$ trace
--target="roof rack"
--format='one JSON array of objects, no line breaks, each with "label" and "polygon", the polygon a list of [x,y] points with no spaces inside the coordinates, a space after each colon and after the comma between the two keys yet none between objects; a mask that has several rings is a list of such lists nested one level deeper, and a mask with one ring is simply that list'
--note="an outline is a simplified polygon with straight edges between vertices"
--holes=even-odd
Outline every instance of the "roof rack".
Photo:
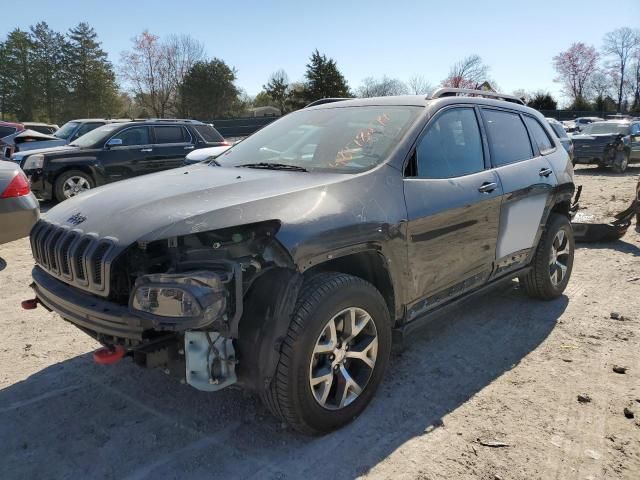
[{"label": "roof rack", "polygon": [[146,119],[137,119],[134,121],[156,122],[181,122],[198,124],[203,122],[192,119],[167,118],[148,118]]},{"label": "roof rack", "polygon": [[351,100],[351,98],[341,98],[335,97],[337,98],[323,98],[312,102],[308,104],[303,108],[306,108],[324,104],[336,102],[347,100]]},{"label": "roof rack", "polygon": [[524,101],[516,96],[483,90],[479,90],[459,88],[439,88],[426,98],[429,99],[434,99],[452,96],[473,96],[497,99],[519,104],[525,105]]}]

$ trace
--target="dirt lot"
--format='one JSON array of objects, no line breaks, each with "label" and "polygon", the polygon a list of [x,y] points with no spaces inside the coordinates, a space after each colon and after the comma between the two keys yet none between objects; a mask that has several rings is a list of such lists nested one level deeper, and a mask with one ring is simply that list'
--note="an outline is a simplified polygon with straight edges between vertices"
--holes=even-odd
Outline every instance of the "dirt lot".
[{"label": "dirt lot", "polygon": [[[27,240],[0,246],[0,328],[4,334],[0,350],[0,477],[5,478],[245,478],[314,478],[525,479],[640,479],[640,235],[634,229],[618,242],[578,248],[574,271],[566,296],[550,303],[528,300],[514,284],[490,295],[421,332],[404,353],[395,357],[381,390],[367,412],[345,429],[322,438],[307,438],[294,433],[272,418],[258,400],[235,389],[208,395],[173,382],[161,372],[140,370],[127,360],[108,368],[93,364],[90,353],[98,344],[46,310],[22,311],[18,303],[31,295],[27,287],[32,263]],[[623,209],[631,198],[640,168],[631,168],[624,177],[583,167],[576,172],[577,184],[584,184],[583,201],[585,212],[603,215]],[[613,365],[629,367],[625,375],[613,372]],[[590,395],[590,403],[578,403],[578,394]],[[625,406],[635,412],[635,419],[624,418]],[[611,312],[619,312],[625,320],[610,319]]]}]

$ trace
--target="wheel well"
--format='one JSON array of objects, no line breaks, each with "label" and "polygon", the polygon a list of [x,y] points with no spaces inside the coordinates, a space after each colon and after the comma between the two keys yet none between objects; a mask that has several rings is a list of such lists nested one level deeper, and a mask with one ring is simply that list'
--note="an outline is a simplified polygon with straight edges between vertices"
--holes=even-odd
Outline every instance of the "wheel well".
[{"label": "wheel well", "polygon": [[571,201],[569,200],[564,200],[555,204],[552,209],[551,212],[561,214],[566,216],[569,217],[570,213]]},{"label": "wheel well", "polygon": [[71,165],[62,168],[56,172],[52,184],[54,185],[58,178],[65,173],[72,170],[77,170],[87,174],[92,178],[95,183],[95,179],[93,172],[90,167],[83,165]]},{"label": "wheel well", "polygon": [[307,277],[319,272],[330,271],[343,273],[355,276],[364,279],[373,285],[381,293],[384,298],[392,318],[396,317],[395,306],[395,298],[393,285],[390,274],[383,256],[376,251],[366,251],[352,254],[333,259],[318,265],[304,273]]}]

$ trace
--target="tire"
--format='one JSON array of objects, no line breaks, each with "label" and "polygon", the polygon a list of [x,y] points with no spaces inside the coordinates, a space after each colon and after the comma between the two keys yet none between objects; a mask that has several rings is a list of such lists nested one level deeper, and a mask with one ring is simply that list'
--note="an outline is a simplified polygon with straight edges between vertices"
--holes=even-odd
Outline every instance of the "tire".
[{"label": "tire", "polygon": [[[519,279],[529,297],[546,300],[550,300],[561,296],[569,281],[573,265],[575,246],[573,231],[569,219],[564,215],[552,213],[548,221],[532,262],[530,272]],[[556,261],[553,260],[556,255]]]},{"label": "tire", "polygon": [[[54,185],[54,197],[57,202],[61,202],[78,194],[82,193],[95,187],[95,183],[92,177],[88,174],[79,170],[71,170],[64,172],[56,178]],[[74,183],[78,186],[79,190],[70,192],[73,188],[69,183]]]},{"label": "tire", "polygon": [[[305,281],[298,298],[287,335],[283,342],[279,362],[270,385],[262,394],[263,401],[272,412],[299,432],[311,435],[324,434],[341,427],[354,419],[367,407],[382,379],[389,361],[391,346],[391,322],[388,308],[382,296],[374,286],[360,278],[340,273],[321,273]],[[354,317],[362,329],[351,342],[346,327]],[[356,382],[359,392],[349,383],[345,380],[347,376]],[[336,342],[332,342],[330,325],[333,321]],[[312,387],[312,378],[327,378]],[[357,359],[356,355],[363,356],[363,351],[368,361]],[[320,349],[328,352],[318,353]]]},{"label": "tire", "polygon": [[626,171],[629,161],[629,153],[620,151],[616,153],[615,159],[612,165],[612,170],[616,173],[623,173]]}]

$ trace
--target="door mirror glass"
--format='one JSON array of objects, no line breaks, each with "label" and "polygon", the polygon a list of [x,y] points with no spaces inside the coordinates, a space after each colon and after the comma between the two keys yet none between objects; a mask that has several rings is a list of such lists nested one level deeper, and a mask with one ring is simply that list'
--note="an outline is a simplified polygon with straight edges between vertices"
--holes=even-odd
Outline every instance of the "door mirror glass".
[{"label": "door mirror glass", "polygon": [[122,139],[118,138],[112,138],[107,142],[106,146],[109,148],[117,146],[121,146],[124,144],[123,143]]}]

